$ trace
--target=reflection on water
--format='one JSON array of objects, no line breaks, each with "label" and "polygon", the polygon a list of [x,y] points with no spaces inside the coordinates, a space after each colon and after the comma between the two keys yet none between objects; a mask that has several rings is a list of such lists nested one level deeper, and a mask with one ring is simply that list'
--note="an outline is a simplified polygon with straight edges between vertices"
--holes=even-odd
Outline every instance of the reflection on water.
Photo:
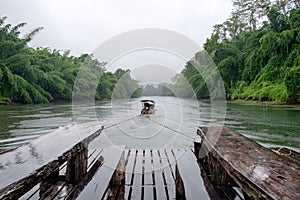
[{"label": "reflection on water", "polygon": [[[195,135],[198,126],[221,125],[224,123],[225,109],[224,105],[218,103],[212,106],[209,101],[204,101],[198,102],[194,100],[182,99],[171,97],[153,97],[156,102],[156,110],[154,115],[146,116],[133,117],[139,114],[141,108],[140,99],[106,101],[96,102],[96,105],[78,105],[74,106],[70,103],[61,103],[30,105],[6,106],[0,106],[0,148],[10,148],[22,145],[42,135],[49,133],[60,126],[64,126],[73,123],[80,123],[93,121],[106,127],[113,126],[104,131],[101,136],[94,141],[91,145],[95,147],[102,146],[107,146],[112,143],[117,144],[125,144],[129,147],[136,148],[167,148],[192,146],[192,139]],[[287,146],[300,150],[300,111],[299,107],[251,105],[244,105],[233,103],[228,103],[226,107],[226,118],[225,125],[267,146]],[[115,124],[129,118],[133,118],[118,125]],[[188,137],[180,134],[178,132],[188,135]],[[159,125],[162,124],[167,127]]]}]

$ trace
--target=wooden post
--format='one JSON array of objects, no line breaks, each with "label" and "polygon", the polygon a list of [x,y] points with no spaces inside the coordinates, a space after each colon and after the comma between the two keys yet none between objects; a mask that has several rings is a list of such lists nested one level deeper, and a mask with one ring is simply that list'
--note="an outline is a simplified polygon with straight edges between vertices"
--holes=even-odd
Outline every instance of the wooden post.
[{"label": "wooden post", "polygon": [[107,200],[116,199],[117,199],[121,200],[126,199],[125,196],[125,161],[124,152],[123,152],[118,164],[116,168],[110,181],[109,186],[107,193]]},{"label": "wooden post", "polygon": [[67,163],[66,178],[66,182],[70,183],[75,184],[79,183],[84,176],[87,172],[88,153],[88,150],[87,145],[82,145],[82,146],[78,148],[83,148],[73,156],[72,157]]},{"label": "wooden post", "polygon": [[200,152],[202,145],[202,140],[200,136],[198,134],[194,140],[194,152],[196,157],[199,158],[200,158]]},{"label": "wooden post", "polygon": [[175,172],[176,178],[175,182],[176,184],[176,199],[180,200],[185,199],[186,199],[185,197],[185,193],[184,184],[181,178],[179,172],[178,167],[176,164],[176,168]]},{"label": "wooden post", "polygon": [[208,156],[208,166],[210,171],[211,177],[211,181],[216,184],[216,185],[220,187],[220,186],[224,186],[229,185],[230,181],[230,177],[227,172],[218,160],[214,157],[213,157],[212,153],[209,153]]},{"label": "wooden post", "polygon": [[57,186],[55,188],[55,184],[58,180],[59,176],[59,168],[58,168],[52,172],[49,176],[42,180],[40,184],[40,188],[39,192],[40,198],[43,198],[58,189]]}]

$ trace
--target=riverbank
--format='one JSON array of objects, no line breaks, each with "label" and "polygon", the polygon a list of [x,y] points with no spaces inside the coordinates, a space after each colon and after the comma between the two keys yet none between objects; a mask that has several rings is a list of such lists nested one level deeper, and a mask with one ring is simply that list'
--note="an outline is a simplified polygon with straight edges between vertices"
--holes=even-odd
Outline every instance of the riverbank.
[{"label": "riverbank", "polygon": [[299,107],[300,110],[300,102],[296,102],[292,103],[284,102],[268,101],[259,101],[247,100],[237,99],[235,100],[228,100],[228,102],[243,104],[248,105],[261,105],[276,106],[293,107]]}]

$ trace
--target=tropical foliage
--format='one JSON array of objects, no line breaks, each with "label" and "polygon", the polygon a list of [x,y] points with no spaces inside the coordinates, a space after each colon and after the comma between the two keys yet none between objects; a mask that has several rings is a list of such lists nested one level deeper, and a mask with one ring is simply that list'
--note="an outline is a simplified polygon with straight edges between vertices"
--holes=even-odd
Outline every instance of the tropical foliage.
[{"label": "tropical foliage", "polygon": [[[277,1],[241,0],[233,0],[233,4],[234,8],[230,17],[222,24],[218,24],[214,26],[214,30],[211,36],[204,45],[204,49],[207,51],[217,67],[222,77],[227,94],[227,98],[232,99],[240,99],[264,101],[288,102],[293,103],[300,101],[300,5],[299,1],[275,0]],[[195,93],[198,98],[214,98],[210,91],[208,91],[208,81],[210,74],[203,76],[207,71],[200,73],[196,69],[204,58],[196,54],[195,58],[187,63],[181,74],[185,77],[193,88]]]},{"label": "tropical foliage", "polygon": [[[141,94],[137,81],[133,80],[130,76],[129,71],[119,69],[114,73],[110,72],[106,72],[104,67],[105,63],[101,63],[90,55],[86,54],[77,57],[70,55],[70,51],[66,51],[52,50],[48,48],[32,48],[27,45],[32,39],[42,28],[37,28],[25,36],[21,38],[19,29],[27,24],[22,23],[15,26],[5,23],[6,17],[0,17],[0,101],[20,103],[45,103],[53,101],[68,101],[73,98],[73,89],[78,98],[94,98],[98,100],[105,99],[110,99],[115,88],[118,87],[115,98],[120,98],[135,97]],[[89,91],[94,91],[92,97]],[[77,75],[80,68],[80,76]]]}]

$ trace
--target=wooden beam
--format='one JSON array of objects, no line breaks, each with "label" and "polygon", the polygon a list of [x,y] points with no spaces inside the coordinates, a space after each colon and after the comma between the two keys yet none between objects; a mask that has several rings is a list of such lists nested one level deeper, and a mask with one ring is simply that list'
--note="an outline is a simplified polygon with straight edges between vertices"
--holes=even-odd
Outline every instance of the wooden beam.
[{"label": "wooden beam", "polygon": [[49,176],[55,171],[63,164],[67,161],[71,159],[80,152],[94,139],[99,136],[103,129],[103,126],[102,128],[91,134],[87,137],[73,146],[73,147],[65,152],[63,152],[60,156],[58,155],[57,159],[53,160],[41,167],[37,169],[27,176],[21,179],[16,181],[5,187],[0,190],[0,199],[17,199],[24,195],[26,193],[36,185],[41,182]]}]

